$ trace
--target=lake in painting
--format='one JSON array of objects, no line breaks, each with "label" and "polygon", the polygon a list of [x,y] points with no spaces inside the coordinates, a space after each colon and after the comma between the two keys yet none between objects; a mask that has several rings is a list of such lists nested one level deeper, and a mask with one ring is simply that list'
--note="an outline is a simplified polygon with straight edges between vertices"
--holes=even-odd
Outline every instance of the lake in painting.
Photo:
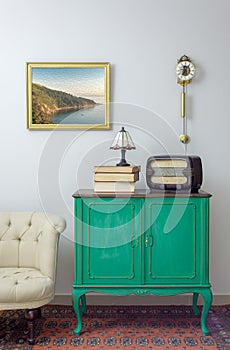
[{"label": "lake in painting", "polygon": [[98,104],[94,106],[93,107],[81,109],[76,111],[62,112],[58,113],[55,117],[52,118],[53,123],[58,124],[104,124],[105,122],[105,105],[103,104]]}]

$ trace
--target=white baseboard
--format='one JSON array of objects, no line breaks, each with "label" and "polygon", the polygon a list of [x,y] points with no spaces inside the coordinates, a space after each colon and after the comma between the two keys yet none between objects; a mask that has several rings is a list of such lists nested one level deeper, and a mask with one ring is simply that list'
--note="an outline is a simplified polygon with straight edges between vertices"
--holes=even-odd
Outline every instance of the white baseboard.
[{"label": "white baseboard", "polygon": [[[168,296],[154,296],[156,295],[146,296],[142,297],[133,295],[127,296],[121,296],[123,297],[115,296],[98,294],[89,293],[87,296],[87,304],[90,305],[192,305],[192,294],[186,294],[167,297]],[[72,294],[57,294],[51,304],[57,304],[72,305]],[[213,295],[213,301],[212,305],[221,305],[230,304],[230,295]],[[197,304],[201,304],[204,302],[200,296]]]}]

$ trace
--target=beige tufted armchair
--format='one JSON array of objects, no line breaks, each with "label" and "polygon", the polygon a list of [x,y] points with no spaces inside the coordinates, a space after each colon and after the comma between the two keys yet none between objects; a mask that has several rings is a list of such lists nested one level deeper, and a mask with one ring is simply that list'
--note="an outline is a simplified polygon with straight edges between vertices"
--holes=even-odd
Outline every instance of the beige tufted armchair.
[{"label": "beige tufted armchair", "polygon": [[50,302],[54,298],[57,256],[59,236],[66,226],[65,220],[55,215],[36,212],[0,212],[0,310],[26,309],[25,314],[28,323],[29,331],[28,341],[31,345],[35,342],[34,321],[37,317],[40,317],[40,307]]}]

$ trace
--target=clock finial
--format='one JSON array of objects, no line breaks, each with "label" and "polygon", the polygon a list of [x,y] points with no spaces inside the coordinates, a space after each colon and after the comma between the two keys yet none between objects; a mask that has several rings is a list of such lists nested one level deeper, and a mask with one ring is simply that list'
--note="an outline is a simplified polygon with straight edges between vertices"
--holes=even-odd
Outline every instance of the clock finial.
[{"label": "clock finial", "polygon": [[181,57],[178,61],[178,62],[183,61],[187,61],[191,62],[191,59],[186,55],[185,55],[181,56]]}]

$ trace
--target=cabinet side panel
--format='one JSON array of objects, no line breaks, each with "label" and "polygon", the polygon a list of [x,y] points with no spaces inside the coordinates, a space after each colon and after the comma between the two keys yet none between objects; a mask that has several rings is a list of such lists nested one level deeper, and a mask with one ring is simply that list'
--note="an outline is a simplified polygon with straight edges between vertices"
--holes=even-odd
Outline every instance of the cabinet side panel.
[{"label": "cabinet side panel", "polygon": [[205,284],[209,284],[209,203],[210,199],[208,198],[203,198],[201,202],[200,210],[198,220],[198,224],[200,228],[201,245],[200,250],[200,259],[204,263],[200,264],[200,273],[202,277],[202,283]]},{"label": "cabinet side panel", "polygon": [[80,198],[75,198],[74,201],[74,284],[81,284],[82,282],[82,273],[83,275],[82,266],[82,254],[83,236],[83,232],[82,211],[82,199]]}]

